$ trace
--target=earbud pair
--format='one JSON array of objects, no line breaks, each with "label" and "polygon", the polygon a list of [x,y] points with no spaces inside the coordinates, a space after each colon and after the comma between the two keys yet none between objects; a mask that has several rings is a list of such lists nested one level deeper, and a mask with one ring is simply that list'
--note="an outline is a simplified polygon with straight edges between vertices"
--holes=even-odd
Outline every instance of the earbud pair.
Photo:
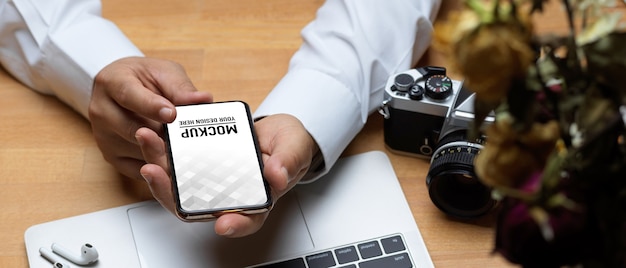
[{"label": "earbud pair", "polygon": [[39,250],[40,254],[46,259],[52,263],[54,268],[69,268],[70,266],[62,260],[55,255],[59,255],[70,261],[75,264],[83,266],[84,265],[88,265],[94,263],[98,260],[99,255],[96,249],[90,244],[84,244],[81,248],[80,256],[76,256],[58,244],[53,243],[51,247],[52,251],[48,250],[47,248],[41,247]]}]

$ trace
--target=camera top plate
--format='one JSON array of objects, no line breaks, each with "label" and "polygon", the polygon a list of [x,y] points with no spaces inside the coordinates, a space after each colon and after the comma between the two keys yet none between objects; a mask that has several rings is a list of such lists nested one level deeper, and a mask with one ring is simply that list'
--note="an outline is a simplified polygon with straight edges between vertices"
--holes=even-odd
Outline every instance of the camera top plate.
[{"label": "camera top plate", "polygon": [[[445,117],[450,107],[453,105],[455,97],[462,86],[462,82],[450,79],[445,76],[445,69],[441,68],[429,69],[429,67],[421,67],[423,68],[411,69],[397,74],[390,77],[387,82],[385,88],[384,100],[386,105],[402,110],[423,114]],[[445,83],[452,82],[451,87],[446,84],[438,90],[447,90],[451,92],[444,97],[439,99],[429,96],[424,89],[427,88],[426,81],[431,76],[437,76]],[[410,92],[413,87],[421,88],[425,97],[417,99],[411,96]],[[409,77],[413,79],[411,83]]]}]

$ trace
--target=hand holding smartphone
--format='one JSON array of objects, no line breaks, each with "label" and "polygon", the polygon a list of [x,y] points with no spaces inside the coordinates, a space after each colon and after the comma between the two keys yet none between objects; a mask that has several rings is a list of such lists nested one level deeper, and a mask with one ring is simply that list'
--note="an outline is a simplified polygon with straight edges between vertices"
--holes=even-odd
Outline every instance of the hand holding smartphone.
[{"label": "hand holding smartphone", "polygon": [[272,202],[269,185],[263,176],[263,163],[248,105],[240,101],[229,101],[204,104],[177,106],[177,118],[171,123],[165,124],[165,138],[169,155],[172,178],[172,184],[176,205],[176,215],[186,221],[212,220],[225,213],[239,213],[250,214],[266,212],[271,208]]}]

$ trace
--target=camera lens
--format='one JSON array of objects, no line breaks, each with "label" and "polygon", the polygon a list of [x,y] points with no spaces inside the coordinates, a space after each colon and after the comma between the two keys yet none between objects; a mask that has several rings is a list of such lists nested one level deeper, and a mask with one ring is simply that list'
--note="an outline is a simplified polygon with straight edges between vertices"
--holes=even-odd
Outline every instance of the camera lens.
[{"label": "camera lens", "polygon": [[474,158],[482,148],[482,144],[467,142],[466,130],[458,130],[447,135],[441,140],[438,147],[432,157],[431,164],[426,181],[431,199],[438,208],[449,215],[460,218],[474,218],[484,215],[494,207],[496,201],[491,198],[491,189],[482,184],[475,173],[473,163]]}]

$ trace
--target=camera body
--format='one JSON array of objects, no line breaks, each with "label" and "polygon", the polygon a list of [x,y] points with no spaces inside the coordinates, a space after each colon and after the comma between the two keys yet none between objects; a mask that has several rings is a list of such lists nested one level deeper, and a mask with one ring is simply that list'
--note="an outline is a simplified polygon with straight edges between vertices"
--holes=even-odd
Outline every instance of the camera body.
[{"label": "camera body", "polygon": [[385,117],[384,124],[384,134],[385,144],[393,153],[403,154],[430,159],[434,152],[440,138],[444,136],[447,131],[458,128],[467,128],[469,123],[473,121],[473,94],[462,86],[462,82],[448,78],[446,74],[446,69],[442,67],[428,66],[414,69],[393,75],[389,78],[385,87],[384,100],[379,111]]},{"label": "camera body", "polygon": [[[474,120],[474,104],[475,94],[463,87],[463,82],[448,78],[445,67],[426,66],[391,75],[385,87],[384,99],[379,111],[384,117],[384,138],[386,147],[395,153],[430,159],[430,167],[426,180],[431,200],[436,206],[449,215],[461,218],[473,218],[483,215],[494,207],[496,201],[491,198],[491,190],[480,182],[474,171],[473,160],[483,147],[484,137],[468,141],[468,131]],[[495,120],[492,114],[484,120],[487,125]]]}]

